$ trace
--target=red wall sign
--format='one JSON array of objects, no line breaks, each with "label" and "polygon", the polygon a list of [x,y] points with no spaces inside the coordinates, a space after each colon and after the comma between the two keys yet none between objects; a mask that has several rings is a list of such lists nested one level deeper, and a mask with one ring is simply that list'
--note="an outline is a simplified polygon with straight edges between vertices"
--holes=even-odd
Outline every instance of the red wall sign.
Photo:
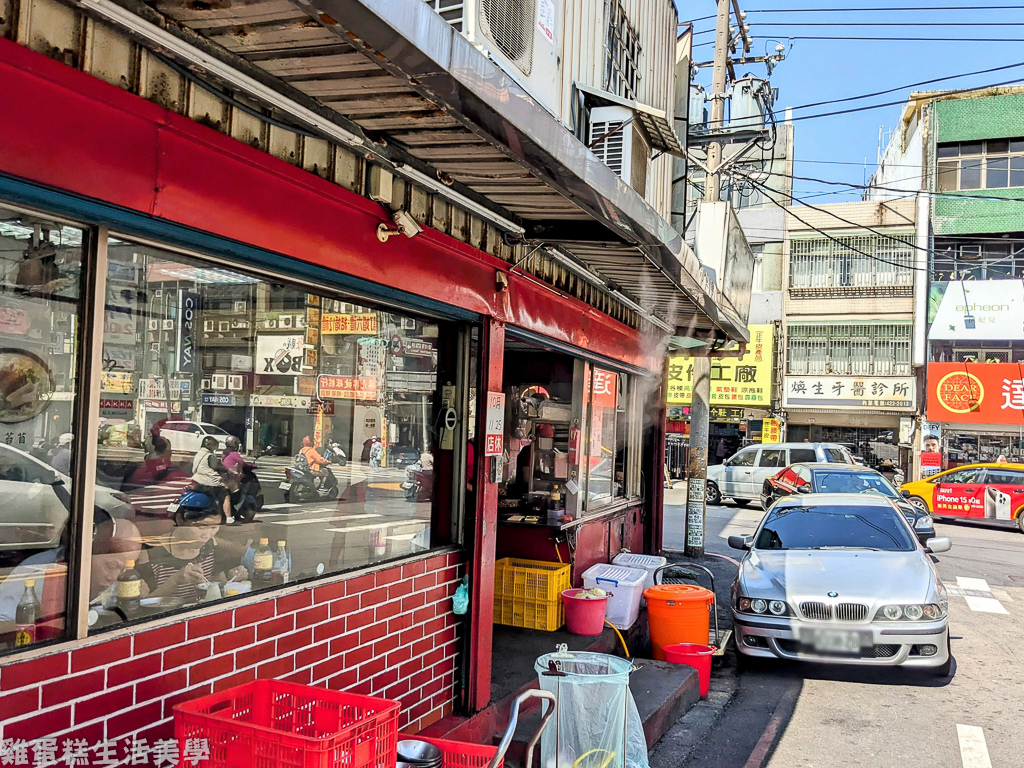
[{"label": "red wall sign", "polygon": [[929,363],[928,368],[927,401],[927,420],[937,422],[1024,425],[1024,364],[1012,363]]}]

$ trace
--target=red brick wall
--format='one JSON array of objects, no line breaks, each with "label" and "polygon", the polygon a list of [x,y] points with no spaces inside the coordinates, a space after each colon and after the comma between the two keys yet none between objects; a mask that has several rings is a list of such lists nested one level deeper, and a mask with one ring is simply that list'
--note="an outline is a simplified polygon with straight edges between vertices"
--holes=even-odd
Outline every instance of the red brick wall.
[{"label": "red brick wall", "polygon": [[274,678],[394,699],[402,702],[401,728],[412,731],[423,728],[451,712],[457,677],[458,622],[450,603],[463,569],[460,555],[451,552],[316,587],[201,617],[197,617],[21,662],[6,659],[0,668],[0,738],[85,738],[91,744],[139,735],[152,741],[173,736],[173,704],[259,678]]}]

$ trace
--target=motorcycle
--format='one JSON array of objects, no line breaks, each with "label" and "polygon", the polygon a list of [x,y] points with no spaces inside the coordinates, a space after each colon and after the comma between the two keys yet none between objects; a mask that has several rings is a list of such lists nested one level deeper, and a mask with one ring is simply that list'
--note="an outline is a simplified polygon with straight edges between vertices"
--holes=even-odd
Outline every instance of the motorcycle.
[{"label": "motorcycle", "polygon": [[264,503],[264,496],[261,484],[255,472],[255,465],[246,461],[242,466],[241,475],[237,483],[237,488],[230,491],[231,506],[235,523],[252,523],[257,513],[262,510]]},{"label": "motorcycle", "polygon": [[322,455],[333,464],[342,467],[346,465],[348,461],[347,456],[344,451],[336,440],[328,438],[325,449]]},{"label": "motorcycle", "polygon": [[431,467],[424,469],[419,461],[406,466],[406,480],[400,485],[405,492],[405,499],[410,502],[430,501],[432,497],[433,485],[433,471]]},{"label": "motorcycle", "polygon": [[336,478],[326,465],[324,469],[322,481],[318,483],[317,478],[307,464],[305,467],[298,466],[291,468],[285,468],[285,481],[281,483],[279,487],[284,493],[284,499],[287,504],[293,501],[312,501],[322,499],[336,500],[340,494],[340,487]]}]

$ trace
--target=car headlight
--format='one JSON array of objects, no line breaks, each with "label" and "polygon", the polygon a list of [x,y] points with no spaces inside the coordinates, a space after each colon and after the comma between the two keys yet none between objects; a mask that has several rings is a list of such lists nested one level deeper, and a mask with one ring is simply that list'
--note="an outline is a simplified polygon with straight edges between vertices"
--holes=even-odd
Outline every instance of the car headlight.
[{"label": "car headlight", "polygon": [[768,614],[775,616],[785,616],[790,614],[789,607],[784,601],[778,600],[767,600],[759,598],[753,598],[740,597],[737,601],[736,605],[739,612],[744,613],[761,615]]},{"label": "car headlight", "polygon": [[933,528],[933,525],[931,519],[928,515],[922,515],[916,519],[914,526],[915,529],[925,530],[926,529]]},{"label": "car headlight", "polygon": [[897,621],[902,619],[909,621],[932,620],[939,619],[946,615],[946,609],[940,604],[908,604],[902,605],[892,604],[883,606],[876,613],[874,621]]}]

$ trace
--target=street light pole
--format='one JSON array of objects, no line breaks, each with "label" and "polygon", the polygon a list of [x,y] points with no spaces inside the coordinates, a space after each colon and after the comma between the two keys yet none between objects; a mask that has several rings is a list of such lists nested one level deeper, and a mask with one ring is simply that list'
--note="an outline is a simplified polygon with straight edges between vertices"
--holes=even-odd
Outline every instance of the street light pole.
[{"label": "street light pole", "polygon": [[[693,358],[692,396],[690,414],[689,451],[687,473],[686,531],[684,553],[688,557],[703,558],[705,547],[706,488],[709,441],[711,360],[706,356]],[[716,0],[718,9],[709,126],[711,132],[719,132],[723,129],[728,60],[730,9],[734,0]],[[708,144],[707,167],[710,172],[707,176],[704,201],[712,203],[721,201],[721,175],[718,171],[722,163],[723,144],[720,140]],[[742,26],[742,20],[738,18],[736,23]]]}]

